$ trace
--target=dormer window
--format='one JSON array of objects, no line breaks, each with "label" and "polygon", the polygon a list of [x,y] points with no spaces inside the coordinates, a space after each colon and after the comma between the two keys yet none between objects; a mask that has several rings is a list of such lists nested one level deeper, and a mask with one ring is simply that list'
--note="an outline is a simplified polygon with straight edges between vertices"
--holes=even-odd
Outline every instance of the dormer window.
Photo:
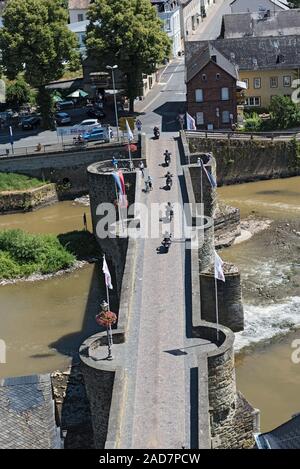
[{"label": "dormer window", "polygon": [[216,76],[216,80],[220,80],[220,73],[217,73]]},{"label": "dormer window", "polygon": [[202,80],[205,81],[207,80],[207,75],[205,74],[202,75]]}]

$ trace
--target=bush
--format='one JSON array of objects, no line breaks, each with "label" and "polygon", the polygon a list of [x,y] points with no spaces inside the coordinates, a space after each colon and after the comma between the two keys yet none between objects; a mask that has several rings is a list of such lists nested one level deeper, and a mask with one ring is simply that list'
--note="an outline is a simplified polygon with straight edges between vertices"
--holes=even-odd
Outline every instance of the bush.
[{"label": "bush", "polygon": [[253,132],[257,132],[261,130],[262,122],[262,120],[257,113],[254,113],[244,121],[244,125],[245,131]]},{"label": "bush", "polygon": [[47,183],[41,180],[24,175],[15,173],[0,173],[0,191],[4,191],[23,190],[39,187]]},{"label": "bush", "polygon": [[44,274],[51,273],[70,267],[75,263],[75,256],[64,248],[55,235],[40,235],[30,234],[18,229],[0,231],[0,278],[14,278],[18,276],[28,276],[34,273],[40,273]]},{"label": "bush", "polygon": [[274,96],[271,101],[270,109],[271,119],[273,123],[275,129],[286,129],[294,127],[300,125],[300,110],[299,106],[292,101],[289,97],[278,96]]}]

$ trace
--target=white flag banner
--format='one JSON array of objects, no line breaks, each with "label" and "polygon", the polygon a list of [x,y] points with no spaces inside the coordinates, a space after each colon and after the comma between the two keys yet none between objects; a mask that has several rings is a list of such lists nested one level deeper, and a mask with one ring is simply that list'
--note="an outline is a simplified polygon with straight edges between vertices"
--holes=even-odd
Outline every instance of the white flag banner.
[{"label": "white flag banner", "polygon": [[103,266],[102,270],[105,276],[105,281],[106,285],[109,289],[113,289],[113,286],[111,282],[111,275],[108,266],[106,262],[105,255],[103,258]]},{"label": "white flag banner", "polygon": [[221,281],[225,282],[225,277],[223,269],[223,265],[224,263],[223,261],[217,253],[215,250],[215,259],[214,274],[215,278]]},{"label": "white flag banner", "polygon": [[186,113],[187,129],[188,130],[196,130],[196,123],[194,118],[188,113]]},{"label": "white flag banner", "polygon": [[129,141],[133,140],[134,137],[131,129],[128,123],[127,118],[126,121],[126,128],[128,139]]}]

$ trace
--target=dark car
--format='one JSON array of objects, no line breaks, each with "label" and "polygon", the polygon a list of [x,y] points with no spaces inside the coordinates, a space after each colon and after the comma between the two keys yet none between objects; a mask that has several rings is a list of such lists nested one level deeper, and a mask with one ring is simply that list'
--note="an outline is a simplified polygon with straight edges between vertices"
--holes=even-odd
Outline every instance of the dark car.
[{"label": "dark car", "polygon": [[71,117],[68,113],[60,112],[58,113],[56,113],[55,116],[56,124],[59,125],[63,125],[71,123]]},{"label": "dark car", "polygon": [[92,108],[87,110],[87,114],[89,117],[100,118],[104,118],[106,115],[104,111],[102,109],[98,108]]},{"label": "dark car", "polygon": [[23,119],[22,122],[22,129],[25,130],[31,130],[38,127],[39,126],[41,122],[41,118],[37,116],[33,117],[28,117]]}]

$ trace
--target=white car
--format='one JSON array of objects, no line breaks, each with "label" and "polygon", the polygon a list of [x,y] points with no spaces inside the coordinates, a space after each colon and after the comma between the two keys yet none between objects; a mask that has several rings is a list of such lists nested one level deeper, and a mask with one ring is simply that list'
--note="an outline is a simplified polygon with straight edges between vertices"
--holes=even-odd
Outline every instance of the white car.
[{"label": "white car", "polygon": [[72,127],[76,128],[88,128],[97,127],[101,127],[101,125],[98,120],[99,119],[85,119],[87,120],[83,120],[80,124],[76,124],[76,125]]}]

